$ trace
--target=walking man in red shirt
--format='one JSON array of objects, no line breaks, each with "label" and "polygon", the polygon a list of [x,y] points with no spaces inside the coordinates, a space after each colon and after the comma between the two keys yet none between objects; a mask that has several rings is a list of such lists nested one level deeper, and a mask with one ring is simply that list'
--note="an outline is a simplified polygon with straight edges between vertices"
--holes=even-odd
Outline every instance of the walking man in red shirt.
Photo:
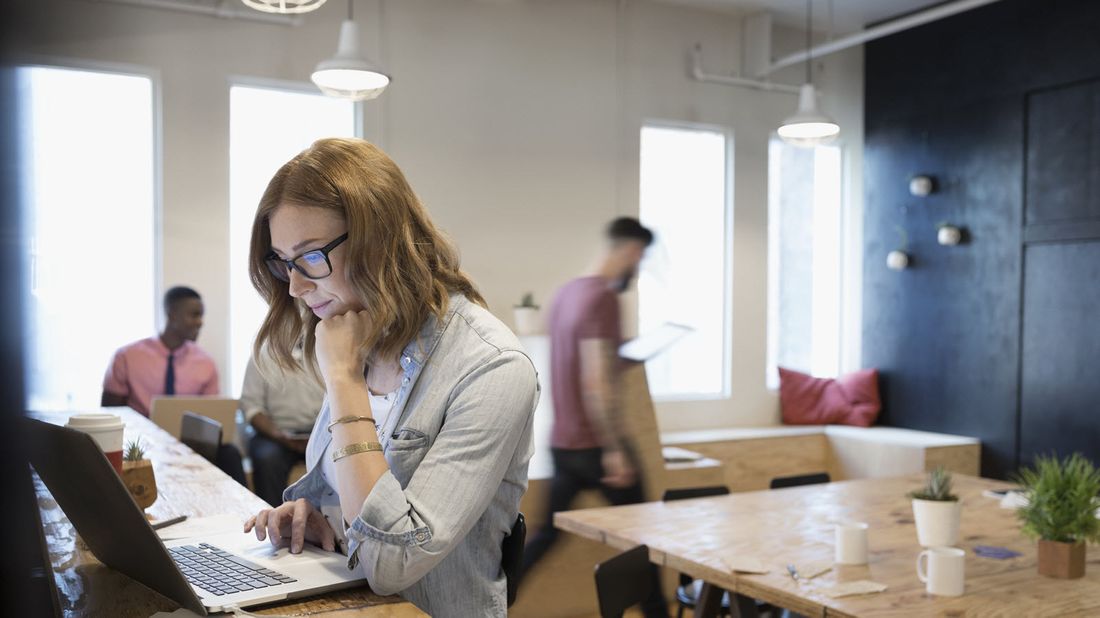
[{"label": "walking man in red shirt", "polygon": [[[634,218],[621,217],[611,222],[606,230],[606,248],[590,272],[569,282],[558,291],[550,307],[549,324],[551,355],[551,391],[554,409],[551,443],[554,470],[545,524],[525,548],[524,567],[525,572],[544,555],[557,538],[557,531],[551,523],[554,512],[568,510],[577,493],[583,489],[598,488],[613,505],[640,503],[645,500],[638,465],[631,452],[620,415],[619,370],[618,348],[622,341],[618,294],[627,289],[647,248],[653,242],[653,233]],[[668,615],[656,568],[652,566],[653,594],[641,605],[646,618]]]}]

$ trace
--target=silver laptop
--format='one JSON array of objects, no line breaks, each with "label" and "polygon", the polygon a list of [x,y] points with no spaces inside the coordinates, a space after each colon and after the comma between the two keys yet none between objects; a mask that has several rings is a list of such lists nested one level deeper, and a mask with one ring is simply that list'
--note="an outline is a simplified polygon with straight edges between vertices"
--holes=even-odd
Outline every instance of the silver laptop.
[{"label": "silver laptop", "polygon": [[241,533],[241,526],[221,533],[161,541],[94,440],[84,433],[30,418],[26,420],[26,434],[31,441],[30,462],[97,559],[198,614],[247,607],[349,587],[366,581],[361,575],[348,569],[346,557],[306,544],[301,554],[291,554],[285,549],[274,550],[268,541],[258,542],[254,535]]}]

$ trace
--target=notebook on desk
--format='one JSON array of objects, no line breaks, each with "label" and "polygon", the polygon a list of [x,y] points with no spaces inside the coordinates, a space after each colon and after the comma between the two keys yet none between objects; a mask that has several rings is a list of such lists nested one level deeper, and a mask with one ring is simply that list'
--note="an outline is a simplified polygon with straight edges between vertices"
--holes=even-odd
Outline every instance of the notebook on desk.
[{"label": "notebook on desk", "polygon": [[347,568],[346,557],[306,544],[300,554],[290,554],[286,548],[276,550],[266,541],[257,541],[254,535],[242,533],[240,523],[222,532],[162,542],[94,440],[84,433],[30,418],[25,419],[31,463],[81,537],[100,561],[202,616],[214,611],[225,611],[351,587],[365,579]]}]

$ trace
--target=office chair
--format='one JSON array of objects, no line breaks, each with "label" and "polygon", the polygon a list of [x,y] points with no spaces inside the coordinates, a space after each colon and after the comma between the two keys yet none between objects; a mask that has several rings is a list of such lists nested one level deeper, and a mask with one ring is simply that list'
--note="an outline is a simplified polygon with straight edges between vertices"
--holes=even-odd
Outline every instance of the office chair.
[{"label": "office chair", "polygon": [[[698,603],[698,598],[703,582],[681,573],[679,579],[676,591],[677,609],[677,618],[682,618],[684,613],[685,609],[694,609]],[[704,487],[666,490],[661,498],[665,502],[687,499],[727,495],[730,493],[727,487],[723,486]],[[724,591],[719,612],[720,616],[731,616],[729,593]]]},{"label": "office chair", "polygon": [[621,618],[627,608],[642,602],[650,595],[652,585],[649,568],[649,551],[647,545],[640,545],[595,566],[595,579],[601,618]]},{"label": "office chair", "polygon": [[832,482],[828,473],[814,473],[812,474],[798,475],[773,478],[770,482],[770,489],[775,489],[825,483]]},{"label": "office chair", "polygon": [[222,432],[222,427],[221,423],[213,419],[186,410],[181,416],[180,441],[212,463],[216,465],[218,452],[221,444]]},{"label": "office chair", "polygon": [[515,601],[522,572],[523,554],[526,532],[525,516],[520,512],[509,535],[505,537],[502,543],[502,558],[501,567],[506,577],[507,587],[507,606],[511,607]]}]

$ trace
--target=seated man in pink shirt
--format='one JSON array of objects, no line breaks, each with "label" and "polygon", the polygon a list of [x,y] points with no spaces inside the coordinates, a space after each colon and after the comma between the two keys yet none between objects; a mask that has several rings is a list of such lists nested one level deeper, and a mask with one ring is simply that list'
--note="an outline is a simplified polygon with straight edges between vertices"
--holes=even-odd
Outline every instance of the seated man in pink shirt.
[{"label": "seated man in pink shirt", "polygon": [[203,323],[204,308],[200,295],[191,288],[179,286],[169,289],[163,298],[167,321],[162,334],[131,343],[117,350],[105,375],[101,405],[106,406],[128,406],[148,417],[153,397],[161,395],[217,395],[219,391],[217,368],[212,358],[195,343]]},{"label": "seated man in pink shirt", "polygon": [[[153,397],[163,395],[193,396],[198,395],[218,395],[220,391],[216,366],[212,358],[195,343],[203,323],[204,308],[200,295],[189,287],[177,286],[168,290],[164,297],[164,308],[167,318],[164,330],[160,335],[133,342],[116,351],[105,375],[101,402],[103,406],[128,406],[149,417]],[[217,465],[241,483],[245,483],[240,453],[233,445],[224,445],[219,449]]]}]

